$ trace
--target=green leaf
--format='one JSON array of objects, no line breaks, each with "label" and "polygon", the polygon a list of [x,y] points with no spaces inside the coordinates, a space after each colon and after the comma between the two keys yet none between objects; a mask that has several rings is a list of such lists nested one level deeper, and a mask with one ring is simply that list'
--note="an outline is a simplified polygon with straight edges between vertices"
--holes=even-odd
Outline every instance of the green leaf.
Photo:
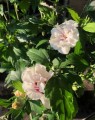
[{"label": "green leaf", "polygon": [[16,0],[8,0],[11,2],[9,3],[14,3],[18,1]]},{"label": "green leaf", "polygon": [[60,64],[58,59],[56,57],[52,62],[54,67],[57,68],[59,67],[59,63]]},{"label": "green leaf", "polygon": [[28,1],[24,0],[19,3],[19,7],[23,13],[26,13],[28,10],[30,6],[31,5],[30,0],[26,0]]},{"label": "green leaf", "polygon": [[71,93],[66,90],[65,89],[64,98],[64,104],[66,111],[67,115],[65,116],[66,118],[66,120],[72,120],[73,118],[76,114],[78,112],[76,102],[74,98]]},{"label": "green leaf", "polygon": [[0,66],[0,73],[2,73],[6,71],[10,70],[11,66],[12,67],[11,63],[6,62],[2,62]]},{"label": "green leaf", "polygon": [[15,66],[16,70],[20,71],[21,75],[22,73],[25,68],[25,67],[29,65],[29,62],[26,60],[21,58],[18,60],[17,61],[15,64]]},{"label": "green leaf", "polygon": [[30,59],[30,60],[40,63],[44,64],[48,62],[49,62],[49,56],[46,50],[44,49],[39,49],[39,50],[32,48],[34,49],[30,49],[27,53],[27,54]]},{"label": "green leaf", "polygon": [[91,22],[93,23],[87,23],[86,26],[83,27],[84,30],[88,32],[95,33],[95,22]]},{"label": "green leaf", "polygon": [[66,120],[65,115],[64,114],[60,114],[59,116],[60,120]]},{"label": "green leaf", "polygon": [[0,106],[7,108],[8,107],[11,105],[11,101],[9,100],[1,99],[0,97]]},{"label": "green leaf", "polygon": [[2,73],[6,71],[6,68],[0,68],[0,73]]},{"label": "green leaf", "polygon": [[45,110],[44,106],[41,105],[39,101],[36,101],[33,100],[29,101],[29,102],[31,109],[31,111],[33,111],[39,114],[40,114]]},{"label": "green leaf", "polygon": [[88,62],[84,59],[81,59],[80,62],[87,66],[89,66]]},{"label": "green leaf", "polygon": [[7,115],[10,115],[11,116],[11,120],[23,120],[23,115],[24,113],[22,109],[10,109],[10,111],[8,111]]},{"label": "green leaf", "polygon": [[31,3],[33,11],[35,12],[36,8],[37,8],[40,1],[41,0],[35,0],[37,1],[33,0],[31,2]]},{"label": "green leaf", "polygon": [[40,40],[38,44],[37,43],[36,48],[46,43],[48,41],[46,40]]},{"label": "green leaf", "polygon": [[29,120],[39,120],[40,116],[41,115],[36,115],[36,117],[31,117],[31,119]]},{"label": "green leaf", "polygon": [[[0,20],[0,29],[5,29],[5,22],[2,20]],[[1,40],[0,39],[0,41],[1,41]]]},{"label": "green leaf", "polygon": [[66,76],[70,85],[71,85],[75,82],[76,82],[80,85],[82,86],[83,84],[83,82],[80,76],[74,72],[70,71],[69,70],[69,74]]},{"label": "green leaf", "polygon": [[74,53],[78,55],[82,53],[83,52],[82,49],[82,45],[80,40],[79,40],[76,45],[74,49]]},{"label": "green leaf", "polygon": [[19,56],[21,55],[21,50],[15,47],[13,47],[13,50],[16,55]]},{"label": "green leaf", "polygon": [[49,114],[46,114],[46,115],[48,119],[49,120],[54,120],[55,118],[55,114],[53,113]]},{"label": "green leaf", "polygon": [[51,8],[43,5],[39,5],[39,11],[41,15],[41,19],[45,21],[48,21],[46,22],[52,25],[55,25],[56,24],[56,20],[57,16],[55,11]]},{"label": "green leaf", "polygon": [[10,72],[7,76],[5,80],[6,84],[6,85],[10,85],[11,82],[12,84],[12,81],[21,80],[21,73],[18,71],[10,71]]},{"label": "green leaf", "polygon": [[12,86],[16,89],[24,93],[24,91],[22,87],[22,83],[18,80],[16,81],[12,81]]},{"label": "green leaf", "polygon": [[54,112],[58,112],[58,113],[60,120],[72,120],[75,115],[77,111],[77,107],[75,99],[73,95],[73,93],[71,89],[70,85],[68,81],[68,79],[63,76],[61,77],[62,76],[58,77],[58,75],[56,78],[52,78],[51,81],[50,79],[46,85],[45,90],[45,94],[50,100],[51,105]]},{"label": "green leaf", "polygon": [[75,21],[79,23],[80,19],[80,18],[77,12],[76,12],[70,8],[67,8],[67,9],[71,16]]},{"label": "green leaf", "polygon": [[83,71],[89,66],[89,63],[83,58],[82,57],[82,56],[72,53],[66,56],[67,58],[65,61],[60,64],[60,68],[64,68],[69,65],[72,65],[76,67],[74,68],[78,71],[84,72]]}]

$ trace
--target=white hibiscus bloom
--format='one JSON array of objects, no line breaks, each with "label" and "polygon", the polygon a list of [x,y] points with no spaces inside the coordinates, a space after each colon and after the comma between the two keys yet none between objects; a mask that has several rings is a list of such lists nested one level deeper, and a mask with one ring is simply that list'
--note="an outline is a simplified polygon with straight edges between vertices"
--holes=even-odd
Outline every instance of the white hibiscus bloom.
[{"label": "white hibiscus bloom", "polygon": [[77,30],[78,25],[75,21],[71,20],[67,21],[59,25],[56,25],[51,31],[51,37],[49,41],[49,42],[51,46],[52,47],[56,50],[57,50],[62,54],[68,54],[70,50],[70,48],[74,47],[79,39],[79,35],[78,28]]},{"label": "white hibiscus bloom", "polygon": [[46,98],[44,94],[45,91],[44,90],[46,83],[52,76],[53,74],[54,73],[50,71],[50,72],[47,71],[45,66],[44,66],[40,64],[36,64],[35,66],[30,68],[26,68],[24,72],[22,74],[23,88],[26,93],[26,94],[30,99],[34,100],[38,100],[40,99],[45,107],[48,108],[50,108],[49,99]]}]

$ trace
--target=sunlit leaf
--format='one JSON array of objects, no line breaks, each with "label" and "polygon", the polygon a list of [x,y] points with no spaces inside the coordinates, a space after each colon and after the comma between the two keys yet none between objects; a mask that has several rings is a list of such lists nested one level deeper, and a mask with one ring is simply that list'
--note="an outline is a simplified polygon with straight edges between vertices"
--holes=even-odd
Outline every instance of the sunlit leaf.
[{"label": "sunlit leaf", "polygon": [[36,62],[45,64],[45,63],[49,62],[49,56],[46,50],[44,49],[38,49],[40,50],[34,49],[30,49],[27,53],[27,54],[32,61],[36,61]]},{"label": "sunlit leaf", "polygon": [[18,80],[16,81],[12,81],[12,85],[15,89],[20,91],[24,93],[24,91],[22,87],[22,83]]},{"label": "sunlit leaf", "polygon": [[45,109],[40,103],[39,101],[35,101],[31,100],[33,101],[29,101],[30,106],[32,111],[33,111],[37,113],[41,114]]},{"label": "sunlit leaf", "polygon": [[80,18],[77,12],[76,12],[72,9],[71,8],[67,8],[68,11],[73,19],[78,22],[80,21]]},{"label": "sunlit leaf", "polygon": [[83,27],[84,30],[88,32],[95,33],[95,22],[90,23],[86,24],[87,25]]}]

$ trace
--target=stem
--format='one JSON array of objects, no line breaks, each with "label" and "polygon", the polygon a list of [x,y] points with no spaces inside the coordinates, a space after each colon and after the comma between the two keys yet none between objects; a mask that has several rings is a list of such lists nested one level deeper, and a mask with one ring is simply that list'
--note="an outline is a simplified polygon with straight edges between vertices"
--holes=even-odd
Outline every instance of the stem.
[{"label": "stem", "polygon": [[8,0],[6,0],[8,13],[9,19],[10,21],[10,13],[9,8],[9,4]]},{"label": "stem", "polygon": [[30,118],[30,120],[32,120],[32,116],[30,112],[30,116],[29,114]]},{"label": "stem", "polygon": [[3,14],[6,21],[8,21],[8,20],[5,14]]},{"label": "stem", "polygon": [[17,19],[18,20],[19,20],[18,11],[18,7],[16,3],[14,3],[14,7]]}]

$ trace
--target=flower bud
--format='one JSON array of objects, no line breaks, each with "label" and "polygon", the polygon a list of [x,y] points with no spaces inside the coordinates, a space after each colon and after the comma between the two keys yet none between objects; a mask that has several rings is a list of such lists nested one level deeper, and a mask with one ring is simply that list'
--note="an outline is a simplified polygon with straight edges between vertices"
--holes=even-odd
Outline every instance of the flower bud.
[{"label": "flower bud", "polygon": [[15,96],[18,97],[25,97],[25,93],[23,93],[18,90],[17,89],[14,93]]},{"label": "flower bud", "polygon": [[15,102],[12,103],[12,107],[13,109],[17,109],[21,107],[20,102],[15,101]]}]

